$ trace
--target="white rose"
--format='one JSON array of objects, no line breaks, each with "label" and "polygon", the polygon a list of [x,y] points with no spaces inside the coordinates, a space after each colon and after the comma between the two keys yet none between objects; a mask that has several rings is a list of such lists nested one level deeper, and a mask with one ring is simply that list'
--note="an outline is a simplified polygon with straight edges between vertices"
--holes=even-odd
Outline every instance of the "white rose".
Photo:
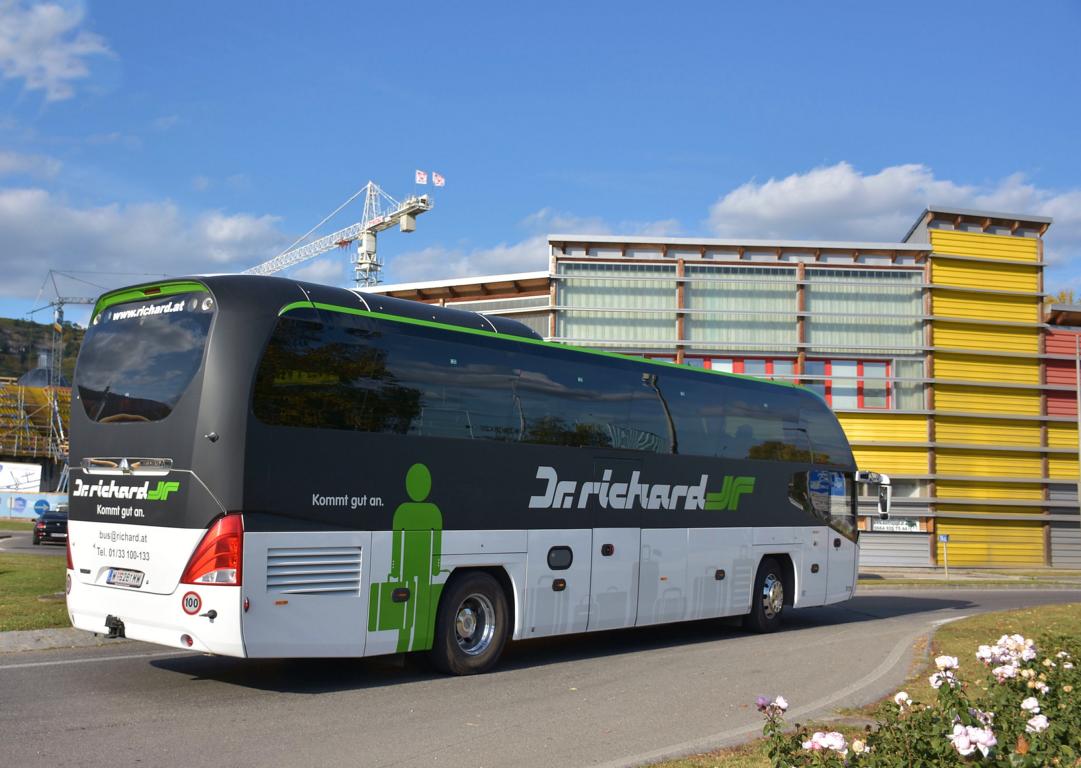
[{"label": "white rose", "polygon": [[1026,721],[1026,731],[1030,733],[1039,733],[1047,729],[1049,722],[1046,716],[1039,714]]}]

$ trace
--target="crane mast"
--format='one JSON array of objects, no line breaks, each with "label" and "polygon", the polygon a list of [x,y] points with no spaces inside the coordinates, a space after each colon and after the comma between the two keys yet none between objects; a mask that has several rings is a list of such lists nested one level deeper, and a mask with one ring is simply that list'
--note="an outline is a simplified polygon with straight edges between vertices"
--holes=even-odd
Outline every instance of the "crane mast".
[{"label": "crane mast", "polygon": [[402,233],[415,231],[416,216],[431,209],[432,201],[429,195],[410,196],[399,203],[370,180],[361,191],[365,199],[363,217],[361,221],[300,246],[294,247],[263,263],[246,270],[244,274],[270,275],[315,257],[335,248],[342,248],[356,242],[358,246],[352,259],[355,286],[359,288],[377,285],[381,282],[380,274],[382,263],[377,254],[377,233],[397,225]]}]

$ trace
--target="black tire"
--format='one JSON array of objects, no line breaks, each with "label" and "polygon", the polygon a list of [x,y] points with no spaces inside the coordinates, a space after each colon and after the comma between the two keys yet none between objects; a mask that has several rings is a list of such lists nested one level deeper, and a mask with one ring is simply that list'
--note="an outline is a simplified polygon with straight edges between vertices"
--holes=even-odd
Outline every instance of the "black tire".
[{"label": "black tire", "polygon": [[752,594],[751,611],[744,618],[744,628],[759,633],[767,633],[775,631],[781,627],[783,609],[785,600],[783,572],[778,561],[772,558],[766,558],[760,563],[756,577]]},{"label": "black tire", "polygon": [[41,544],[39,543],[41,543],[39,538],[35,535],[33,535],[32,538],[32,544],[36,546]]},{"label": "black tire", "polygon": [[442,594],[437,612],[433,645],[429,657],[434,668],[446,674],[463,675],[482,673],[492,668],[497,662],[505,645],[509,630],[509,614],[505,595],[497,580],[485,572],[472,572],[459,577],[452,577]]}]

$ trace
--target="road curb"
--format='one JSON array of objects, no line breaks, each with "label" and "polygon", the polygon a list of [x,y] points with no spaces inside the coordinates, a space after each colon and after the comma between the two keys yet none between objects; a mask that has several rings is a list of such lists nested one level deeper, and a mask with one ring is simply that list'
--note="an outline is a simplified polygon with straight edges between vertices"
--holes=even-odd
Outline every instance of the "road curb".
[{"label": "road curb", "polygon": [[68,627],[38,630],[29,630],[0,632],[0,654],[39,650],[93,647],[131,642],[127,640],[107,640],[104,636]]}]

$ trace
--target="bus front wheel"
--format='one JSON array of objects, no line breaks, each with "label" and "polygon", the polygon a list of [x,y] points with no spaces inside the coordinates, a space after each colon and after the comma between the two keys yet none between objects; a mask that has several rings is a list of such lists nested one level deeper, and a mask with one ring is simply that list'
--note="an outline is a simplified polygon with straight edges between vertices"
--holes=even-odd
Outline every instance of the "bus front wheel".
[{"label": "bus front wheel", "polygon": [[447,674],[464,675],[486,672],[498,661],[506,641],[509,628],[507,600],[501,587],[494,577],[484,572],[471,572],[459,578],[453,578],[444,590],[437,613],[433,646],[430,655],[433,667]]},{"label": "bus front wheel", "polygon": [[751,612],[744,617],[744,626],[749,630],[760,633],[773,632],[779,628],[785,600],[783,574],[779,563],[774,558],[766,558],[760,564],[756,577],[752,595]]}]

